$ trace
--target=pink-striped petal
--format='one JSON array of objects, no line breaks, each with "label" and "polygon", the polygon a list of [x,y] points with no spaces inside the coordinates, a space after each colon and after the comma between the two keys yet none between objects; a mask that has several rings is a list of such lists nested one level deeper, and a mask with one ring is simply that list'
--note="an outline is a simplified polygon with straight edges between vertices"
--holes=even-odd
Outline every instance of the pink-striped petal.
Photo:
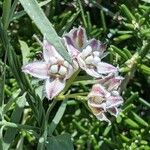
[{"label": "pink-striped petal", "polygon": [[118,95],[119,96],[111,96],[107,98],[106,103],[106,107],[109,108],[116,107],[120,106],[123,102],[123,101],[122,97]]},{"label": "pink-striped petal", "polygon": [[102,62],[99,62],[97,65],[97,69],[98,73],[103,74],[115,73],[119,70],[118,69],[110,64]]},{"label": "pink-striped petal", "polygon": [[121,83],[124,78],[120,76],[113,77],[115,76],[112,75],[110,76],[108,76],[104,78],[99,80],[100,85],[101,84],[103,84],[103,86],[105,86],[108,90],[109,91],[113,90],[117,90]]},{"label": "pink-striped petal", "polygon": [[29,74],[33,76],[41,79],[45,79],[49,77],[48,74],[49,65],[47,63],[43,62],[32,62],[34,63],[30,63],[22,67],[22,71]]},{"label": "pink-striped petal", "polygon": [[50,79],[46,80],[46,82],[45,86],[47,98],[51,100],[52,99],[56,96],[64,89],[65,85],[65,81],[63,80],[59,80],[57,77],[56,79],[52,80],[54,79]]},{"label": "pink-striped petal", "polygon": [[76,41],[76,44],[79,49],[82,49],[86,46],[87,42],[87,38],[86,33],[84,28],[80,27],[78,29]]},{"label": "pink-striped petal", "polygon": [[72,40],[69,36],[65,36],[64,39],[63,37],[64,43],[68,51],[70,56],[71,56],[72,59],[77,58],[77,57],[79,53],[79,52],[75,47]]},{"label": "pink-striped petal", "polygon": [[45,61],[48,62],[49,62],[51,57],[54,57],[60,60],[64,60],[63,59],[59,53],[57,51],[53,45],[51,44],[44,38],[43,45],[43,56]]},{"label": "pink-striped petal", "polygon": [[92,40],[89,40],[88,44],[92,47],[93,51],[99,51],[100,53],[100,55],[102,55],[106,49],[106,44],[104,44],[100,41],[95,39],[90,39]]},{"label": "pink-striped petal", "polygon": [[80,27],[78,28],[73,28],[69,33],[64,35],[65,37],[69,37],[71,39],[71,43],[73,43],[71,45],[75,46],[73,47],[79,50],[80,51],[82,51],[83,48],[86,47],[87,43],[87,38],[86,33],[84,28]]},{"label": "pink-striped petal", "polygon": [[117,107],[113,107],[106,110],[112,115],[116,117],[118,116],[119,112],[118,108]]},{"label": "pink-striped petal", "polygon": [[93,97],[96,95],[99,95],[97,96],[101,97],[105,98],[110,96],[110,94],[103,86],[99,84],[94,84],[96,85],[93,85],[92,89],[88,97],[90,96]]}]

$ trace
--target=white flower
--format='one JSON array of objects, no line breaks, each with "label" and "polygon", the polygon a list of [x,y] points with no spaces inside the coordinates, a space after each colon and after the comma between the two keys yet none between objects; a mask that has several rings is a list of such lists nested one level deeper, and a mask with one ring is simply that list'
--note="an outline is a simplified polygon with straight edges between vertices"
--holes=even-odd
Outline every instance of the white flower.
[{"label": "white flower", "polygon": [[107,76],[107,77],[98,81],[100,83],[93,85],[93,86],[91,91],[88,96],[88,104],[94,114],[98,119],[102,121],[106,121],[110,123],[110,122],[106,116],[106,112],[108,112],[113,115],[116,116],[117,116],[119,112],[118,107],[119,106],[123,103],[123,100],[118,91],[119,85],[120,85],[123,78],[119,76],[115,77],[111,75],[112,76]]},{"label": "white flower", "polygon": [[44,61],[34,62],[28,64],[22,67],[22,71],[31,75],[38,78],[46,80],[45,85],[46,94],[48,99],[52,99],[57,95],[64,89],[66,81],[74,72],[75,71],[74,67],[64,60],[54,47],[49,43],[48,43],[46,39],[44,39],[43,44],[43,53]]},{"label": "white flower", "polygon": [[112,66],[112,65],[101,61],[101,59],[105,57],[107,55],[104,52],[106,48],[106,46],[102,43],[99,41],[95,39],[87,40],[87,35],[86,37],[85,29],[81,27],[77,28],[75,28],[70,31],[69,33],[64,35],[63,39],[69,53],[73,60],[76,60],[81,68],[87,72],[87,74],[96,78],[102,77],[103,75],[107,75],[110,73],[114,73],[118,71],[116,67]]}]

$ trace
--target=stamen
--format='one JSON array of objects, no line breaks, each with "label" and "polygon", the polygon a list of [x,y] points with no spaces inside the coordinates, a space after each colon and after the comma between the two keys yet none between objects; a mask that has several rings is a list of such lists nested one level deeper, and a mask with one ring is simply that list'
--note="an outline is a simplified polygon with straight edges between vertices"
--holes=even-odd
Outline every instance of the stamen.
[{"label": "stamen", "polygon": [[67,72],[67,68],[63,66],[61,66],[58,73],[61,75],[65,75]]},{"label": "stamen", "polygon": [[85,59],[85,63],[87,64],[91,64],[93,60],[93,56],[91,56],[93,55],[89,56]]},{"label": "stamen", "polygon": [[54,74],[58,72],[58,66],[56,65],[52,65],[50,68],[50,73],[53,73]]}]

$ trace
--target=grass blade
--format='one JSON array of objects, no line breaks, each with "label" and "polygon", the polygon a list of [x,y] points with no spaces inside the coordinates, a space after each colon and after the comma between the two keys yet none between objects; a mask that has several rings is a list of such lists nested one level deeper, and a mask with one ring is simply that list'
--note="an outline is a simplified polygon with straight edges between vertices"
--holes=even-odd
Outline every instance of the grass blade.
[{"label": "grass blade", "polygon": [[34,22],[41,32],[51,44],[53,44],[56,49],[57,49],[61,56],[69,62],[71,63],[71,59],[70,59],[69,55],[66,50],[54,29],[52,25],[46,17],[42,10],[38,4],[36,0],[20,0],[20,2],[24,8],[27,13]]}]

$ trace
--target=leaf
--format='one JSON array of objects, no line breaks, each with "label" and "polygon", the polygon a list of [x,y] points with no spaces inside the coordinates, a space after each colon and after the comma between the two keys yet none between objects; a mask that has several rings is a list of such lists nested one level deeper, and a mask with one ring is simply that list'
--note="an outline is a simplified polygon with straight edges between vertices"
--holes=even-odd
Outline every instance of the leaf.
[{"label": "leaf", "polygon": [[[27,14],[26,13],[23,9],[22,11],[16,12],[18,13],[13,14],[13,18],[12,16],[11,21],[16,20],[14,19],[18,19]],[[51,0],[46,0],[44,1],[39,3],[39,6],[42,7],[48,4]]]},{"label": "leaf", "polygon": [[134,112],[132,112],[133,117],[139,124],[143,126],[148,127],[148,123],[142,118]]},{"label": "leaf", "polygon": [[48,125],[48,131],[49,129],[48,134],[51,135],[57,126],[61,119],[66,109],[67,103],[67,102],[68,101],[64,100],[58,110],[55,116],[50,125],[49,127]]},{"label": "leaf", "polygon": [[139,68],[140,72],[141,72],[146,75],[150,75],[150,67],[147,66],[143,64],[139,65]]},{"label": "leaf", "polygon": [[150,3],[150,0],[141,0],[147,3]]},{"label": "leaf", "polygon": [[128,56],[124,53],[125,52],[113,45],[111,45],[110,47],[110,51],[111,50],[115,52],[119,55],[120,55],[120,57],[124,60],[128,60]]},{"label": "leaf", "polygon": [[4,29],[8,29],[7,28],[9,24],[10,11],[11,7],[11,0],[4,0],[3,5],[3,9],[2,20],[4,27]]},{"label": "leaf", "polygon": [[126,5],[122,4],[121,6],[121,10],[127,18],[129,22],[132,22],[134,20],[135,21],[136,20],[134,16],[131,11],[130,11]]},{"label": "leaf", "polygon": [[72,143],[70,134],[62,134],[64,135],[53,136],[49,138],[48,139],[48,143],[46,145],[47,150],[74,150],[73,145]]},{"label": "leaf", "polygon": [[19,40],[19,41],[21,48],[22,55],[23,59],[23,65],[27,63],[29,60],[27,57],[30,53],[30,50],[26,42],[25,42],[21,40]]},{"label": "leaf", "polygon": [[[25,105],[26,101],[25,94],[23,96],[19,97],[16,103],[16,106],[11,116],[11,122],[15,123],[19,123],[23,112],[23,109]],[[8,128],[6,132],[5,133],[3,140],[4,141],[3,146],[4,149],[7,150],[10,146],[17,133],[17,129],[13,128]]]},{"label": "leaf", "polygon": [[27,13],[34,22],[41,32],[52,45],[54,45],[54,46],[63,58],[67,60],[67,61],[71,63],[71,60],[69,55],[66,50],[57,34],[54,29],[52,25],[46,17],[42,10],[38,4],[36,0],[19,0],[22,5]]}]

